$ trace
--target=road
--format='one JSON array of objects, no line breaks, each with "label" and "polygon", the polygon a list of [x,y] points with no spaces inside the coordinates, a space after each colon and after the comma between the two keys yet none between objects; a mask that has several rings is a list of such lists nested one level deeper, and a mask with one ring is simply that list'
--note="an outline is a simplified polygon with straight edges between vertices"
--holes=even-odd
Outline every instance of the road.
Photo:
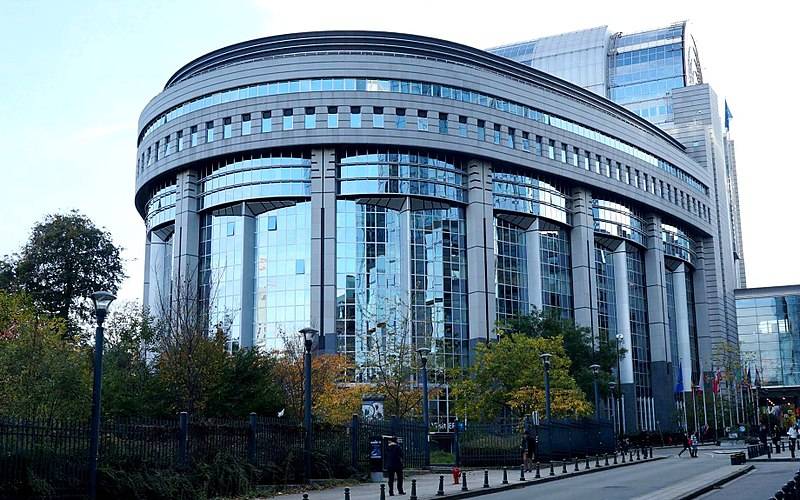
[{"label": "road", "polygon": [[754,462],[755,467],[753,471],[730,482],[700,497],[704,500],[761,499],[769,498],[788,481],[793,478],[798,469],[799,463],[773,462],[774,463]]}]

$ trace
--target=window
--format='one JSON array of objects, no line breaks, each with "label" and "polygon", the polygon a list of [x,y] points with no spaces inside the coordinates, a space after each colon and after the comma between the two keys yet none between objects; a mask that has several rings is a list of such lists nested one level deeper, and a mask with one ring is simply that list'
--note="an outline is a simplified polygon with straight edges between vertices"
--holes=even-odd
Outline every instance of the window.
[{"label": "window", "polygon": [[465,116],[459,116],[459,136],[464,137],[466,138],[468,134],[467,133],[468,129],[467,124],[467,117]]},{"label": "window", "polygon": [[190,140],[190,146],[192,147],[197,146],[198,142],[198,126],[191,126],[190,133],[191,133]]},{"label": "window", "polygon": [[226,228],[226,235],[230,237],[235,235],[235,231],[236,223],[234,222],[228,222]]},{"label": "window", "polygon": [[525,151],[530,151],[530,144],[529,133],[524,131],[522,133],[522,149]]},{"label": "window", "polygon": [[230,117],[223,119],[223,139],[227,139],[232,137],[232,121]]},{"label": "window", "polygon": [[602,173],[601,172],[601,156],[599,155],[595,155],[594,160],[594,172],[598,174]]},{"label": "window", "polygon": [[554,160],[555,158],[555,141],[553,140],[549,140],[548,143],[548,153],[547,155],[549,159]]},{"label": "window", "polygon": [[384,128],[385,124],[384,110],[383,107],[373,107],[373,115],[372,120],[373,128]]},{"label": "window", "polygon": [[417,125],[419,131],[428,131],[429,129],[428,122],[427,111],[423,110],[418,110],[417,116],[418,115]]},{"label": "window", "polygon": [[396,108],[396,117],[395,121],[396,125],[396,128],[401,129],[406,129],[406,118],[405,114],[406,110],[403,108]]},{"label": "window", "polygon": [[295,264],[295,274],[305,274],[305,260],[301,259],[296,259]]},{"label": "window", "polygon": [[147,162],[146,160],[147,165],[151,165],[152,164],[151,147],[148,147],[147,150]]},{"label": "window", "polygon": [[604,172],[605,176],[610,178],[611,176],[611,159],[606,158],[606,160],[604,166]]},{"label": "window", "polygon": [[583,167],[586,171],[590,171],[590,152],[585,150],[584,149],[583,163]]},{"label": "window", "polygon": [[351,106],[350,111],[350,128],[361,128],[362,124],[361,107],[359,106]]},{"label": "window", "polygon": [[267,226],[268,231],[276,231],[277,229],[277,216],[268,216],[267,224],[268,228]]},{"label": "window", "polygon": [[164,156],[168,156],[170,153],[170,137],[169,135],[164,138]]},{"label": "window", "polygon": [[339,123],[338,106],[330,106],[326,108],[327,114],[327,128],[339,128]]},{"label": "window", "polygon": [[242,115],[241,135],[248,135],[252,133],[252,127],[251,116],[249,113]]},{"label": "window", "polygon": [[493,129],[493,143],[496,144],[500,144],[501,140],[501,125],[499,124],[494,124]]},{"label": "window", "polygon": [[539,156],[541,156],[543,153],[542,143],[543,139],[542,137],[537,135],[536,137],[535,150],[535,154]]},{"label": "window", "polygon": [[[316,116],[314,107],[305,107],[304,126],[305,129],[312,129],[316,128]],[[338,124],[338,118],[337,120],[337,126]]]},{"label": "window", "polygon": [[635,174],[633,182],[634,187],[639,188],[640,186],[640,177],[639,170],[637,169],[635,169]]},{"label": "window", "polygon": [[158,161],[159,157],[159,153],[160,147],[159,141],[156,141],[154,147],[155,161]]},{"label": "window", "polygon": [[261,132],[263,133],[267,133],[272,131],[271,111],[262,111]]},{"label": "window", "polygon": [[507,146],[511,148],[515,148],[515,141],[514,137],[516,133],[515,129],[510,127],[509,126],[508,133],[508,137]]},{"label": "window", "polygon": [[579,158],[580,154],[578,153],[580,152],[579,148],[573,147],[572,164],[575,168],[579,166]]},{"label": "window", "polygon": [[184,146],[183,135],[183,130],[179,130],[176,134],[177,150],[178,152],[182,151]]},{"label": "window", "polygon": [[624,180],[626,184],[630,184],[631,182],[631,173],[630,168],[631,167],[627,166],[625,168],[625,173]]},{"label": "window", "polygon": [[209,143],[213,141],[214,139],[214,122],[212,121],[208,121],[210,122],[206,122],[206,142]]},{"label": "window", "polygon": [[622,168],[621,163],[617,162],[616,161],[615,173],[614,178],[618,181],[622,180],[621,179],[621,172]]},{"label": "window", "polygon": [[562,163],[567,163],[567,150],[568,146],[566,144],[562,143],[562,147],[560,153],[560,159]]},{"label": "window", "polygon": [[448,115],[445,113],[439,113],[439,133],[442,134],[448,134]]},{"label": "window", "polygon": [[477,120],[477,126],[478,140],[483,141],[487,140],[486,139],[485,121],[483,120]]},{"label": "window", "polygon": [[283,109],[283,115],[282,130],[293,130],[293,109]]}]

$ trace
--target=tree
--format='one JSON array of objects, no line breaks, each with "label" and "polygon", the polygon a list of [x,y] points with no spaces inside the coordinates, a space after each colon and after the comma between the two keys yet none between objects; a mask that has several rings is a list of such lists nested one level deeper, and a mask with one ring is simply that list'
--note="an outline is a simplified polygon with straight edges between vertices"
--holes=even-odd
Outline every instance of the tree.
[{"label": "tree", "polygon": [[76,211],[66,214],[48,215],[44,220],[33,227],[30,238],[24,247],[16,264],[15,279],[18,287],[26,292],[33,300],[38,310],[62,319],[65,323],[70,334],[76,334],[81,323],[91,321],[93,310],[88,298],[94,291],[105,290],[115,293],[125,276],[119,250],[114,244],[109,233],[96,227],[90,219]]},{"label": "tree", "polygon": [[11,294],[0,291],[0,408],[3,414],[33,418],[83,418],[88,416],[91,396],[90,369],[90,350],[63,339],[65,328],[63,321],[38,314],[30,299],[20,294]]},{"label": "tree", "polygon": [[16,261],[14,257],[5,256],[4,258],[0,259],[0,291],[12,292],[16,283]]},{"label": "tree", "polygon": [[[608,394],[608,384],[611,380],[611,369],[616,366],[618,353],[615,344],[603,337],[594,343],[590,329],[578,326],[572,320],[565,320],[554,314],[535,310],[529,314],[511,318],[498,324],[498,331],[501,336],[508,335],[520,335],[536,338],[549,338],[562,337],[566,354],[571,361],[569,372],[583,392],[593,396],[594,392],[593,385],[594,377],[590,367],[593,363],[601,366],[598,376],[598,388],[602,398]],[[624,355],[625,350],[620,348],[619,355]]]},{"label": "tree", "polygon": [[554,417],[568,417],[591,414],[592,408],[570,374],[570,361],[567,355],[562,337],[545,338],[520,335],[502,335],[498,342],[476,345],[476,359],[463,380],[454,384],[452,393],[455,399],[456,409],[465,409],[468,419],[490,420],[500,416],[507,408],[519,416],[537,410],[544,415],[544,369],[539,355],[545,352],[552,354],[549,374],[551,390],[551,410]]},{"label": "tree", "polygon": [[242,417],[254,412],[260,415],[273,416],[285,407],[285,398],[277,377],[277,360],[273,354],[263,352],[256,348],[240,349],[227,357],[218,383],[207,403],[206,415],[220,417],[233,416]]}]

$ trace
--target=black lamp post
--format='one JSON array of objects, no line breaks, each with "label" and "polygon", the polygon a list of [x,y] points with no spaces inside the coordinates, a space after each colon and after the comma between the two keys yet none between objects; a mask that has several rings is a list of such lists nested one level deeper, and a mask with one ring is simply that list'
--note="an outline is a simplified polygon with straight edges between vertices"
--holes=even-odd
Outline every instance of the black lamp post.
[{"label": "black lamp post", "polygon": [[425,466],[430,466],[430,444],[429,440],[430,434],[429,403],[427,368],[428,354],[430,353],[430,349],[426,347],[421,347],[416,350],[420,357],[423,398],[423,421],[425,429]]},{"label": "black lamp post", "polygon": [[620,434],[624,433],[625,429],[623,424],[624,420],[624,405],[622,401],[621,393],[622,389],[621,378],[620,345],[624,338],[623,333],[617,333],[615,337],[616,338],[617,364],[617,391],[616,395],[619,402],[619,411],[620,415],[619,418]]},{"label": "black lamp post", "polygon": [[551,403],[550,386],[549,377],[550,359],[552,355],[549,353],[544,353],[539,356],[542,360],[544,369],[545,395],[545,408],[546,418],[549,423],[551,419]]},{"label": "black lamp post", "polygon": [[599,369],[600,371],[600,365],[596,364],[589,365],[593,375],[594,403],[595,401],[595,412],[596,420],[600,421],[599,402],[598,379]]},{"label": "black lamp post", "polygon": [[312,434],[312,416],[311,412],[312,408],[311,385],[311,351],[313,346],[314,338],[318,332],[315,328],[307,327],[299,331],[303,335],[305,352],[304,355],[304,424],[305,430],[304,453],[304,470],[306,481],[310,482],[311,468]]},{"label": "black lamp post", "polygon": [[[612,400],[613,409],[613,413],[612,418],[619,419],[618,413],[618,409],[616,388],[617,384],[613,380],[609,382],[609,390]],[[614,421],[614,425],[615,433],[617,430],[617,425]]]},{"label": "black lamp post", "polygon": [[100,427],[101,403],[102,375],[102,359],[103,355],[104,331],[102,326],[110,305],[116,298],[111,292],[99,291],[92,294],[91,298],[94,304],[95,314],[97,324],[95,340],[94,375],[91,421],[89,468],[89,496],[92,500],[96,499],[97,481],[97,473]]}]

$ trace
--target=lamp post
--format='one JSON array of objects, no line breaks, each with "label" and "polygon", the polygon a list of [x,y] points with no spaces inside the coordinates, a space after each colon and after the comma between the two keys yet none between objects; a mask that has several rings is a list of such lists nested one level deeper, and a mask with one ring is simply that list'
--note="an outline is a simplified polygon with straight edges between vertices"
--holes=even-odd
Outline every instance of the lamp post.
[{"label": "lamp post", "polygon": [[425,429],[425,465],[426,467],[430,465],[430,443],[429,439],[430,435],[429,402],[427,368],[428,354],[430,353],[430,349],[426,347],[420,347],[416,350],[420,357],[423,398],[423,421]]},{"label": "lamp post", "polygon": [[624,335],[621,333],[617,333],[615,337],[616,341],[617,361],[617,398],[619,402],[619,411],[620,433],[624,434],[625,430],[624,421],[624,401],[622,398],[621,370],[620,349],[620,345],[624,339]]},{"label": "lamp post", "polygon": [[91,419],[90,450],[89,463],[89,496],[92,500],[96,499],[97,481],[97,473],[100,427],[102,376],[102,358],[103,354],[104,332],[102,325],[105,319],[110,305],[116,298],[112,293],[104,291],[94,292],[91,297],[94,304],[96,322],[97,322],[95,341],[94,374]]},{"label": "lamp post", "polygon": [[549,377],[550,359],[552,355],[549,353],[543,353],[539,356],[542,360],[544,369],[545,397],[545,406],[546,418],[549,423],[551,420],[551,403],[550,386]]},{"label": "lamp post", "polygon": [[304,353],[304,424],[305,430],[304,453],[304,471],[306,481],[310,482],[311,468],[312,434],[312,416],[311,411],[312,407],[311,386],[311,351],[313,346],[314,338],[318,332],[315,328],[307,327],[299,331],[303,335],[305,352]]},{"label": "lamp post", "polygon": [[618,420],[618,413],[619,409],[618,409],[616,388],[617,384],[613,380],[609,382],[609,390],[611,395],[613,407],[613,413],[612,417],[615,421],[614,422],[614,426],[615,432],[618,430],[616,420]]},{"label": "lamp post", "polygon": [[596,364],[589,365],[593,375],[594,403],[595,401],[595,412],[596,420],[600,421],[599,404],[598,377],[600,365]]}]

